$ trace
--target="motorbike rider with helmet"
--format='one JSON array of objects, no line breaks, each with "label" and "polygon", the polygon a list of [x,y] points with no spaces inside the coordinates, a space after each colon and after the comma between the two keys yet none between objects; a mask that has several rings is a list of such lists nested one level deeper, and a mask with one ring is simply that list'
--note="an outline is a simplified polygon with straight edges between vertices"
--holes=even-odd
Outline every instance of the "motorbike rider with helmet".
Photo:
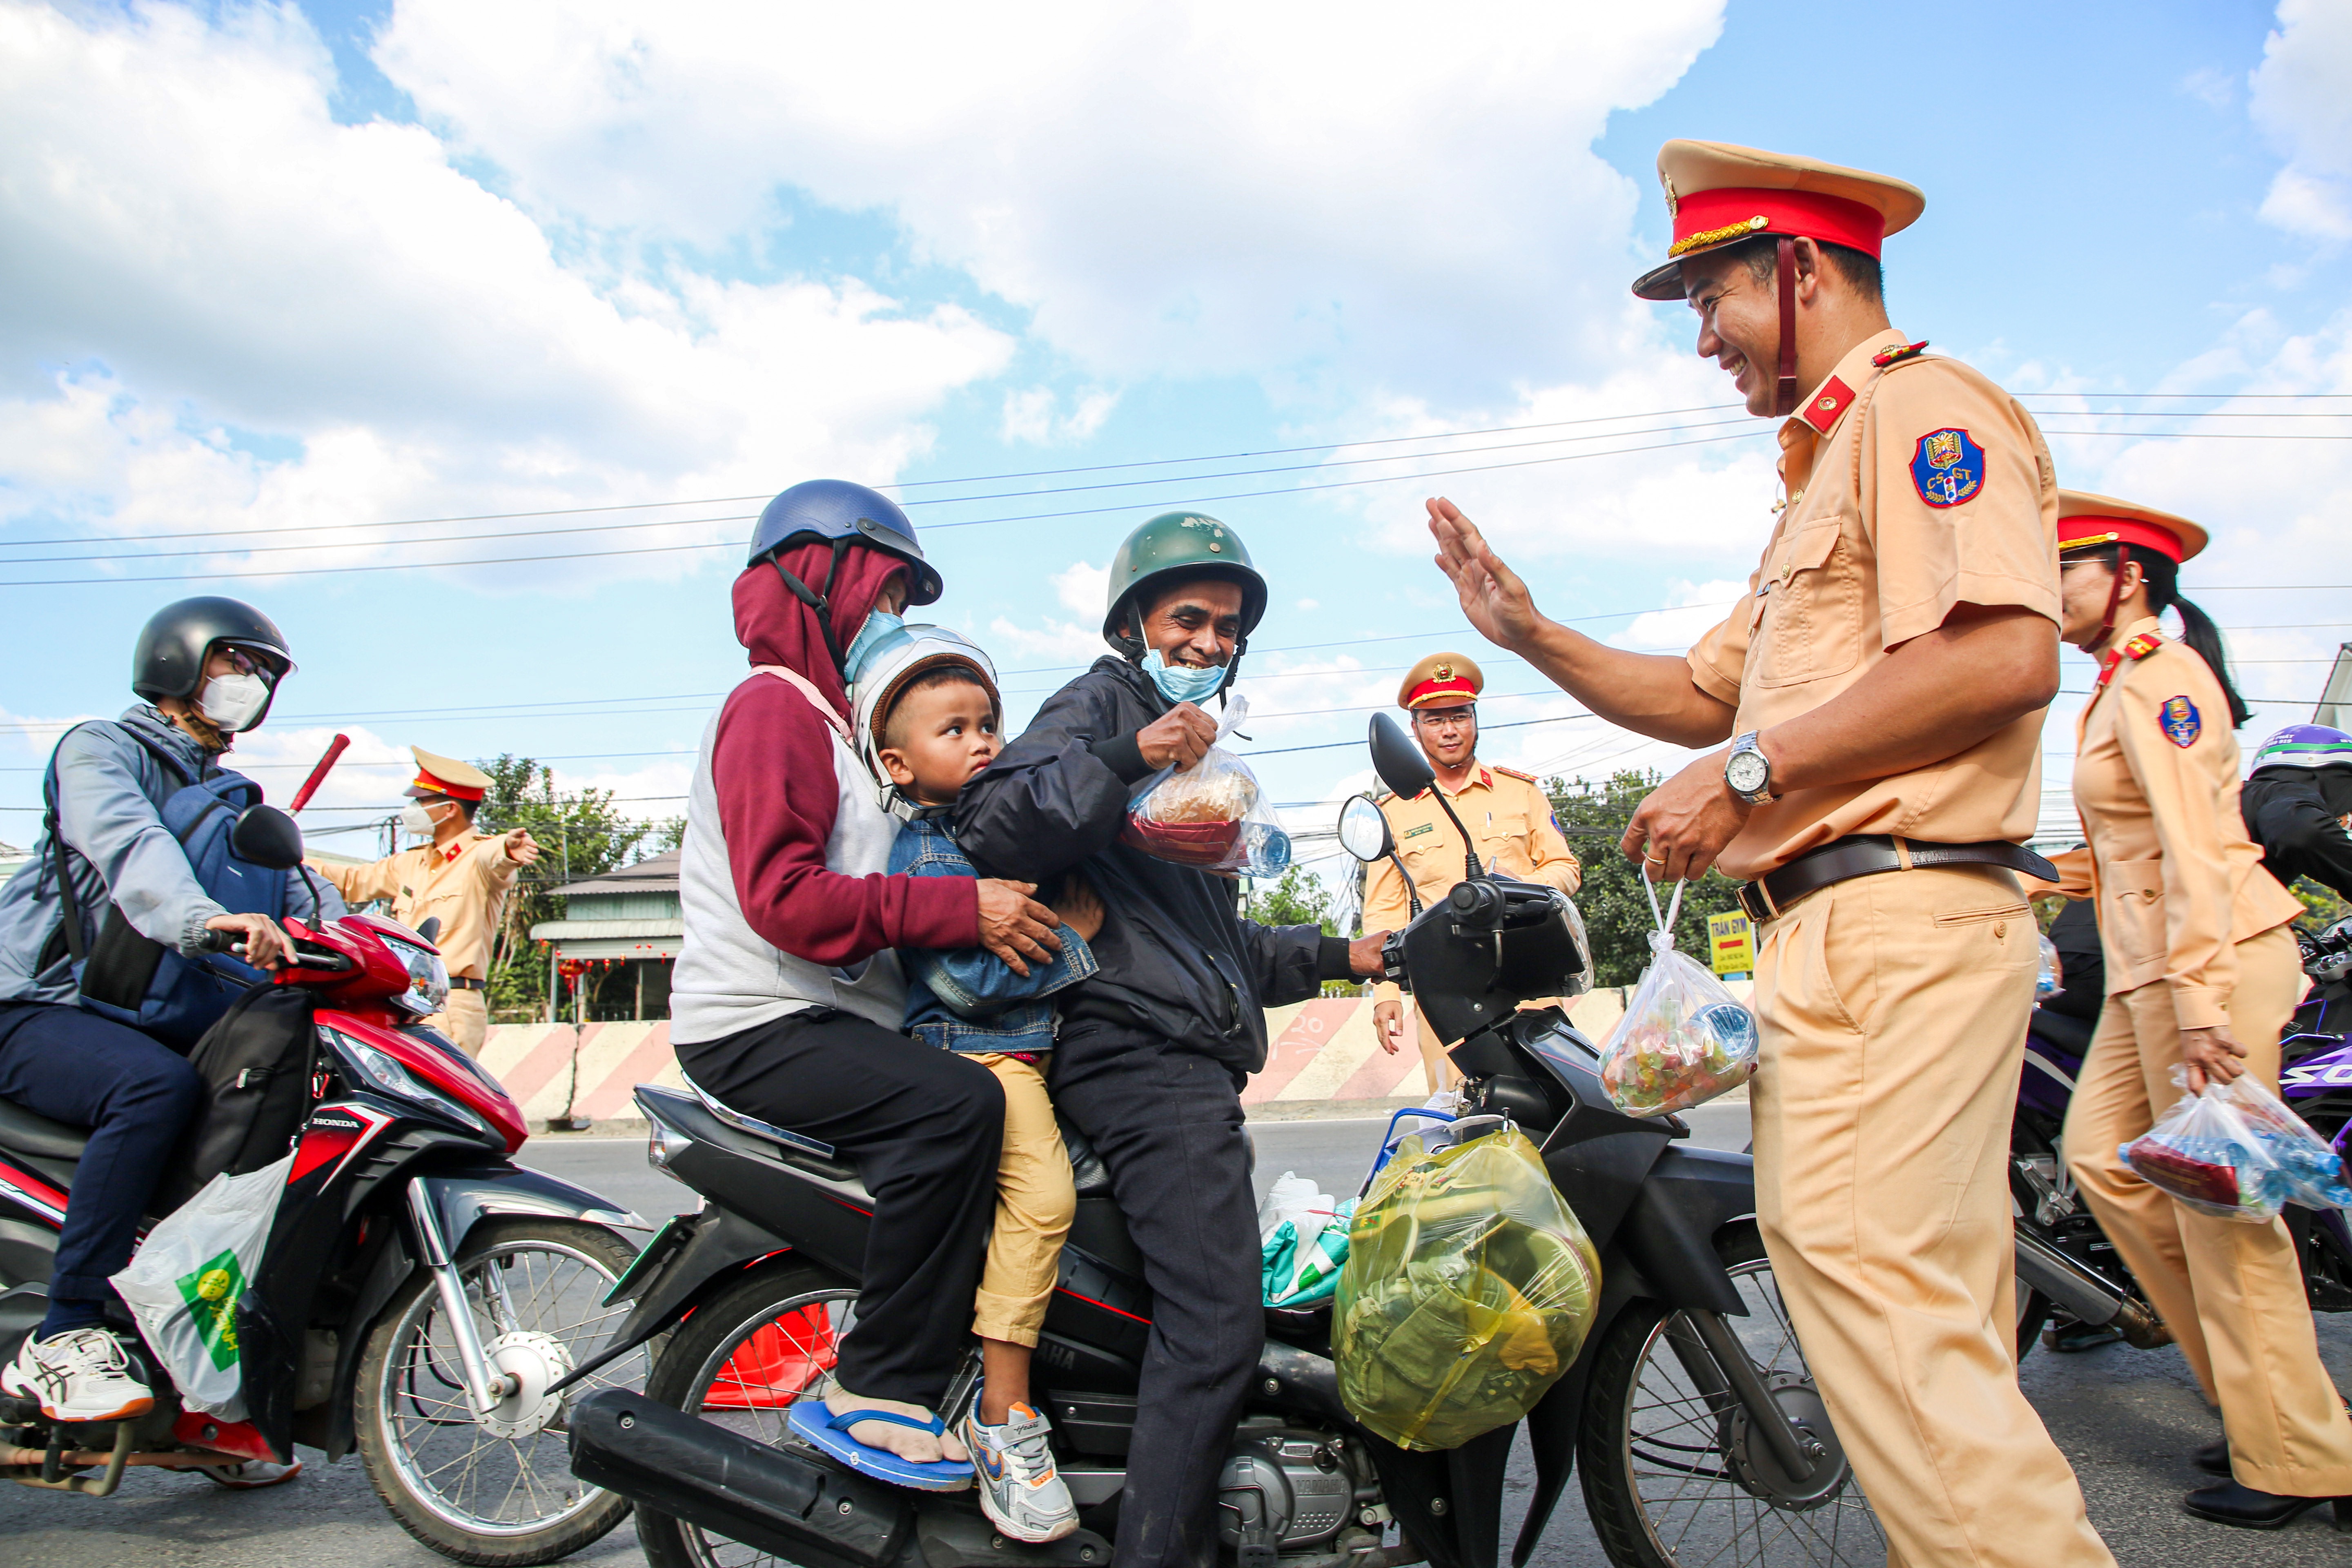
[{"label": "motorbike rider with helmet", "polygon": [[2286,727],[2269,737],[2254,755],[2239,803],[2250,837],[2263,848],[2265,866],[2285,886],[2305,877],[2333,889],[2339,897],[2352,898],[2352,736],[2325,725],[2306,724]]},{"label": "motorbike rider with helmet", "polygon": [[995,1198],[1005,1100],[986,1068],[900,1034],[907,991],[896,948],[986,948],[1010,963],[1044,962],[1058,946],[1055,916],[1016,881],[888,875],[898,823],[879,806],[876,783],[852,745],[845,674],[873,643],[900,626],[899,608],[936,602],[942,588],[902,510],[871,489],[837,480],[812,480],[784,490],[763,510],[732,595],[737,632],[754,668],[707,727],[695,769],[679,866],[685,934],[673,977],[671,1037],[683,1072],[698,1089],[733,1110],[826,1142],[855,1164],[875,1201],[855,1323],[838,1343],[822,1441],[834,1457],[892,1483],[943,1491],[971,1485],[971,1465],[935,1413],[964,1354]]},{"label": "motorbike rider with helmet", "polygon": [[1107,911],[1092,947],[1098,973],[1063,992],[1050,1088],[1056,1106],[1103,1159],[1155,1300],[1118,1514],[1114,1568],[1212,1563],[1220,1541],[1212,1506],[1218,1477],[1262,1344],[1260,1254],[1239,1089],[1267,1054],[1263,1007],[1312,997],[1325,980],[1380,973],[1382,931],[1349,942],[1308,925],[1270,928],[1239,918],[1233,880],[1149,856],[1118,841],[1131,796],[1163,770],[1189,768],[1208,751],[1217,726],[1198,706],[1230,687],[1268,595],[1239,536],[1214,518],[1173,511],[1147,521],[1123,542],[1111,565],[1104,637],[1115,651],[1047,699],[1025,731],[963,790],[955,816],[955,840],[982,873],[1045,879],[1080,868]]},{"label": "motorbike rider with helmet", "polygon": [[[138,1030],[79,1006],[82,973],[73,950],[88,951],[110,904],[140,936],[192,960],[201,958],[208,933],[232,932],[253,967],[279,968],[287,939],[268,915],[230,912],[206,890],[161,812],[178,790],[218,776],[235,737],[263,723],[281,679],[296,668],[286,638],[265,614],[235,599],[201,595],[164,606],[142,629],[132,661],[132,690],[143,700],[115,720],[79,723],[60,738],[52,762],[51,822],[29,864],[0,889],[0,1097],[46,1118],[89,1130],[59,1233],[46,1317],[0,1376],[0,1388],[37,1402],[51,1420],[123,1420],[151,1408],[153,1398],[132,1342],[108,1328],[111,1277],[129,1265],[142,1217],[201,1092],[199,1077],[184,1058]],[[297,915],[339,918],[342,901],[330,891],[323,912],[298,871],[287,872],[286,908]],[[272,1484],[299,1468],[248,1463],[216,1478],[231,1485]],[[65,877],[84,929],[68,941]]]}]

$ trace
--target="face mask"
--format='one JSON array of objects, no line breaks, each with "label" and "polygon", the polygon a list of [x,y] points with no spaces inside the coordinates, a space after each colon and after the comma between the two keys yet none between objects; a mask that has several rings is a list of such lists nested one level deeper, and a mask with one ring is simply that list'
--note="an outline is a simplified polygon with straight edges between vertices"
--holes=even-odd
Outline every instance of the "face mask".
[{"label": "face mask", "polygon": [[877,610],[870,614],[845,654],[844,661],[845,679],[854,685],[860,677],[863,664],[877,644],[891,634],[903,628],[906,623],[900,616]]},{"label": "face mask", "polygon": [[1144,668],[1157,689],[1170,702],[1202,701],[1215,694],[1224,681],[1227,672],[1226,668],[1214,666],[1200,668],[1168,663],[1165,651],[1160,650],[1157,663],[1147,660]]},{"label": "face mask", "polygon": [[245,731],[257,721],[270,699],[270,689],[258,676],[238,673],[212,677],[205,685],[199,700],[199,709],[205,720],[223,731],[236,732]]},{"label": "face mask", "polygon": [[404,832],[412,837],[429,840],[435,836],[436,819],[424,805],[413,802],[404,805],[399,814],[401,826]]}]

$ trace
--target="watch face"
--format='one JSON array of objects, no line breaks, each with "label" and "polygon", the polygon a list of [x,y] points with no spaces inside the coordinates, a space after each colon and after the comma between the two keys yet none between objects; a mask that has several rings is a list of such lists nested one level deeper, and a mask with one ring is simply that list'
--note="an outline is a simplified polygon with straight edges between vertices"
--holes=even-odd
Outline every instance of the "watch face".
[{"label": "watch face", "polygon": [[1733,754],[1727,762],[1726,781],[1733,790],[1743,795],[1753,795],[1764,787],[1769,776],[1769,763],[1760,753],[1754,752],[1741,752]]}]

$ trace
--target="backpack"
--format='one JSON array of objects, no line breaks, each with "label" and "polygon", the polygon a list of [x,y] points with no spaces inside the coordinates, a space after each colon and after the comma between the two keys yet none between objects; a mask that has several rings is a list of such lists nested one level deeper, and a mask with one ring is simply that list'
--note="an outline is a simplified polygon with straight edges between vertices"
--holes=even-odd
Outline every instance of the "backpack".
[{"label": "backpack", "polygon": [[204,1086],[204,1098],[189,1120],[186,1131],[149,1203],[148,1215],[158,1218],[178,1208],[218,1174],[245,1175],[265,1168],[286,1155],[308,1119],[318,1048],[314,994],[307,987],[264,984],[252,987],[235,1001],[188,1053]]},{"label": "backpack", "polygon": [[[55,752],[44,778],[45,825],[58,879],[63,915],[60,933],[72,960],[79,1005],[89,1012],[142,1031],[175,1050],[187,1051],[246,990],[267,978],[263,972],[224,953],[193,960],[140,932],[112,902],[94,943],[89,942],[65,853],[82,854],[62,839],[58,815]],[[286,874],[240,860],[229,842],[238,814],[263,799],[258,783],[225,769],[206,778],[190,779],[179,759],[127,726],[125,732],[184,784],[162,804],[160,819],[179,843],[200,886],[228,911],[284,918]]]}]

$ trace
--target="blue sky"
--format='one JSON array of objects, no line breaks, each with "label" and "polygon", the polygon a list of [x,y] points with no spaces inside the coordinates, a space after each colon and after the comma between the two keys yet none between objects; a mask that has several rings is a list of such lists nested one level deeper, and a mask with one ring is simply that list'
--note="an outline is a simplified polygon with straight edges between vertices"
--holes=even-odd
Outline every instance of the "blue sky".
[{"label": "blue sky", "polygon": [[[1654,148],[1674,134],[1781,148],[1901,174],[1928,192],[1927,214],[1887,252],[1895,322],[1999,376],[2042,413],[2066,481],[2197,515],[2217,537],[2185,581],[2232,633],[2261,733],[2300,712],[2352,620],[2348,443],[2352,399],[2343,247],[2352,240],[2352,22],[2339,5],[1749,5],[1352,6],[1339,33],[1328,8],[901,7],[868,19],[806,6],[458,4],[53,7],[0,3],[0,561],[16,653],[0,688],[0,839],[30,839],[40,763],[60,723],[121,707],[130,641],[148,612],[181,593],[227,591],[265,606],[294,637],[302,669],[242,754],[284,790],[336,729],[358,742],[311,828],[360,822],[392,798],[394,746],[552,756],[566,781],[612,786],[650,816],[673,813],[703,715],[741,670],[725,597],[757,498],[818,473],[910,486],[949,583],[939,614],[997,651],[1015,717],[1098,649],[1099,574],[1121,532],[1160,505],[1263,490],[1206,504],[1245,537],[1275,591],[1248,671],[1265,777],[1282,801],[1322,801],[1362,773],[1350,741],[1412,658],[1443,646],[1482,654],[1420,545],[1419,498],[1450,492],[1486,523],[1555,611],[1643,647],[1686,644],[1715,602],[1749,570],[1769,522],[1769,439],[1691,353],[1687,312],[1632,302],[1623,285],[1664,243]],[[1608,731],[1496,657],[1486,721],[1489,759],[1574,773],[1679,757]],[[1289,455],[956,485],[938,481],[1304,447]],[[554,561],[252,578],[216,574],[567,553]],[[2063,787],[2072,718],[2061,704],[2047,783]]]}]

